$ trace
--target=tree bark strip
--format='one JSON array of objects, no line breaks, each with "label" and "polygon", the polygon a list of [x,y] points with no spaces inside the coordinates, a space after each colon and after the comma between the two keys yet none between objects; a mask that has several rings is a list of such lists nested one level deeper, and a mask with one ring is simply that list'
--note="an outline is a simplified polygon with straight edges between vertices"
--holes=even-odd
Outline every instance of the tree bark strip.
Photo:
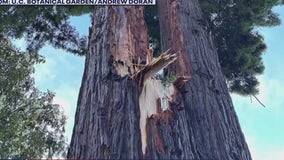
[{"label": "tree bark strip", "polygon": [[148,138],[145,158],[152,158],[189,159],[205,159],[228,160],[252,160],[237,118],[218,60],[216,50],[213,44],[211,35],[203,18],[202,13],[197,0],[158,0],[159,18],[161,29],[161,34],[162,50],[166,50],[171,47],[175,52],[180,52],[179,59],[174,64],[168,67],[169,74],[187,76],[191,76],[191,78],[183,87],[179,87],[180,95],[179,101],[172,103],[171,108],[174,117],[166,121],[162,119],[152,118],[147,123],[147,128]]}]

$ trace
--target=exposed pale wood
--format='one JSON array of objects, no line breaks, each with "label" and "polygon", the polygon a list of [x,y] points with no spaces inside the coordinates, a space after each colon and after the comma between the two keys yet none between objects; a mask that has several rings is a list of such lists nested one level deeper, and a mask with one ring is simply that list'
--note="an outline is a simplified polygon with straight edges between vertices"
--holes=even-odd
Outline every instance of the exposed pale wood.
[{"label": "exposed pale wood", "polygon": [[153,78],[149,78],[143,82],[143,86],[142,90],[139,95],[140,118],[140,127],[141,133],[142,149],[143,153],[145,153],[147,144],[147,136],[146,129],[147,119],[152,116],[157,116],[161,114],[163,112],[169,109],[170,105],[171,102],[175,101],[175,98],[176,90],[173,84],[168,85],[170,86],[165,87],[161,82],[161,80]]},{"label": "exposed pale wood", "polygon": [[151,77],[152,77],[156,74],[161,70],[172,63],[178,58],[176,53],[170,54],[169,53],[170,49],[167,50],[167,51],[163,53],[158,57],[142,68],[133,76],[133,78],[137,78],[138,77],[142,83],[144,82]]}]

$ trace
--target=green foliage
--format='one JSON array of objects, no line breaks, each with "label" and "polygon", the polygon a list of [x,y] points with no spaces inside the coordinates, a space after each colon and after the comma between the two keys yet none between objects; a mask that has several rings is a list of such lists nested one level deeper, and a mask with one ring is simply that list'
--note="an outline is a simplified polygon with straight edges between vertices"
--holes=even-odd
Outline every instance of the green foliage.
[{"label": "green foliage", "polygon": [[84,55],[86,51],[87,45],[87,40],[86,36],[82,36],[72,27],[68,21],[69,16],[75,16],[90,12],[92,8],[89,6],[36,6],[38,7],[30,6],[0,6],[0,33],[1,33],[14,38],[20,38],[24,36],[28,43],[28,51],[32,52],[36,52],[46,43],[50,43],[53,47],[58,48],[64,49],[72,53],[79,55]]},{"label": "green foliage", "polygon": [[158,53],[159,55],[161,53],[160,44],[160,40],[159,23],[157,5],[153,5],[155,6],[146,6],[145,9],[145,19],[148,29],[149,38],[149,42],[152,48],[154,48],[154,52],[153,55],[154,57],[158,57]]},{"label": "green foliage", "polygon": [[164,87],[168,87],[176,81],[177,77],[176,75],[172,75],[164,76],[159,74],[155,75],[160,79],[162,84]]},{"label": "green foliage", "polygon": [[[203,9],[205,19],[208,21],[209,28],[211,29],[214,40],[223,72],[227,79],[230,91],[245,95],[254,94],[258,93],[258,82],[255,76],[264,72],[264,66],[261,57],[266,48],[263,37],[255,30],[255,26],[272,26],[281,24],[277,14],[271,11],[273,6],[283,4],[283,1],[275,0],[257,0],[253,1],[241,0],[230,1],[216,0],[199,0]],[[84,6],[39,6],[35,7],[31,6],[0,6],[0,32],[4,33],[9,36],[17,38],[25,36],[28,43],[28,50],[36,52],[39,49],[47,42],[57,48],[61,48],[79,55],[84,55],[86,51],[87,43],[86,37],[81,37],[69,23],[68,16],[75,16],[91,12],[92,7]],[[154,56],[157,56],[160,51],[160,40],[159,21],[157,15],[157,6],[147,6],[145,12],[146,22],[148,26],[149,38],[150,43],[154,49]]]},{"label": "green foliage", "polygon": [[213,1],[204,0],[200,0],[205,16],[209,24],[216,46],[223,72],[227,79],[230,91],[243,95],[256,94],[258,93],[258,81],[255,76],[263,73],[264,69],[263,61],[261,56],[266,49],[263,37],[255,29],[256,26],[273,26],[281,24],[277,14],[271,11],[272,7],[279,4],[278,0],[261,0],[251,1],[243,0],[229,1],[231,2],[212,0]]},{"label": "green foliage", "polygon": [[0,36],[0,65],[1,69],[0,74],[0,152],[0,158],[36,158],[51,157],[55,155],[64,154],[66,147],[64,132],[64,127],[66,119],[59,105],[54,104],[52,103],[54,95],[51,91],[43,92],[34,87],[34,79],[30,76],[34,71],[33,64],[44,62],[44,58],[36,54],[28,54],[20,51],[11,45],[7,38]]},{"label": "green foliage", "polygon": [[[200,0],[201,5],[204,13],[204,16],[208,23],[208,27],[211,29],[215,44],[218,54],[220,63],[224,74],[227,80],[230,91],[243,95],[258,94],[258,81],[255,76],[263,73],[264,69],[263,61],[261,56],[266,49],[266,45],[262,36],[258,32],[254,27],[261,26],[273,26],[281,24],[277,14],[271,11],[273,6],[284,3],[277,0],[258,0],[254,1],[240,0],[231,1],[209,0]],[[150,40],[154,45],[155,49],[160,50],[160,37],[156,35],[159,33],[159,28],[157,16],[157,10],[155,7],[149,8],[146,7],[146,20],[149,30]]]}]

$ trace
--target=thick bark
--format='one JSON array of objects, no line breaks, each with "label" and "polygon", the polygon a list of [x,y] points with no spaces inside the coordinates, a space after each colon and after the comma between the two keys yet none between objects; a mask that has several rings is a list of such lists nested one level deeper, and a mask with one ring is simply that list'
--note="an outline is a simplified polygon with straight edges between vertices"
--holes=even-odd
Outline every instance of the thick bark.
[{"label": "thick bark", "polygon": [[162,49],[165,50],[171,48],[176,52],[180,53],[176,62],[172,65],[168,67],[168,74],[191,76],[191,78],[185,85],[177,87],[180,94],[178,100],[171,104],[172,116],[166,119],[155,116],[147,121],[147,131],[148,135],[146,153],[146,157],[151,158],[206,159],[231,160],[250,160],[251,157],[237,118],[224,78],[222,74],[215,48],[212,42],[212,38],[205,21],[203,20],[201,11],[197,0],[158,0],[159,13],[159,17],[161,29]]},{"label": "thick bark", "polygon": [[[162,84],[161,80],[153,76],[160,70],[176,60],[176,54],[163,53],[159,58],[152,60],[152,50],[148,49],[148,39],[147,30],[144,19],[143,7],[123,7],[109,7],[97,8],[94,14],[92,27],[90,31],[88,53],[86,57],[85,69],[81,86],[75,120],[75,124],[71,142],[67,157],[72,158],[97,159],[142,159],[147,145],[147,140],[148,134],[146,130],[146,125],[149,117],[156,116],[166,119],[172,115],[169,110],[169,102],[175,100],[176,88],[171,84],[166,89]],[[180,82],[187,80],[186,76],[181,78]]]},{"label": "thick bark", "polygon": [[142,157],[141,142],[141,137],[139,125],[140,112],[139,111],[139,90],[138,83],[129,76],[134,73],[135,68],[132,64],[138,61],[145,62],[148,45],[147,32],[146,25],[144,21],[144,14],[143,7],[100,7],[96,8],[93,18],[93,22],[89,38],[89,49],[86,58],[84,74],[80,91],[72,138],[67,157],[70,158],[93,159],[139,159]]},{"label": "thick bark", "polygon": [[142,7],[97,7],[93,17],[93,22],[89,38],[89,49],[86,59],[84,74],[80,91],[72,138],[67,158],[96,159],[137,159],[146,158],[185,159],[218,159],[251,160],[250,154],[239,125],[218,60],[217,55],[205,22],[202,17],[198,2],[194,0],[159,0],[159,15],[161,26],[162,50],[171,49],[178,54],[177,62],[168,68],[168,73],[178,76],[177,80],[167,87],[163,86],[160,80],[153,77],[156,71],[177,59],[175,55],[165,56],[166,61],[151,62],[151,53],[148,49],[147,29],[144,20]]}]

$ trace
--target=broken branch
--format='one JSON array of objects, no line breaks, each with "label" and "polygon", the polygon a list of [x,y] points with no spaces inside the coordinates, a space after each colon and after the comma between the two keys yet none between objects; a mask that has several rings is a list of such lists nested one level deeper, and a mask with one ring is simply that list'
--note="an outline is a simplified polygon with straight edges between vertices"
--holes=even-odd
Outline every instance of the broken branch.
[{"label": "broken branch", "polygon": [[166,52],[162,53],[159,57],[152,61],[139,71],[134,75],[134,77],[138,77],[143,82],[149,78],[153,76],[162,69],[164,68],[175,61],[177,59],[177,55],[176,53],[172,54],[169,54],[170,49],[169,48]]},{"label": "broken branch", "polygon": [[252,95],[263,107],[267,107],[253,94]]}]

